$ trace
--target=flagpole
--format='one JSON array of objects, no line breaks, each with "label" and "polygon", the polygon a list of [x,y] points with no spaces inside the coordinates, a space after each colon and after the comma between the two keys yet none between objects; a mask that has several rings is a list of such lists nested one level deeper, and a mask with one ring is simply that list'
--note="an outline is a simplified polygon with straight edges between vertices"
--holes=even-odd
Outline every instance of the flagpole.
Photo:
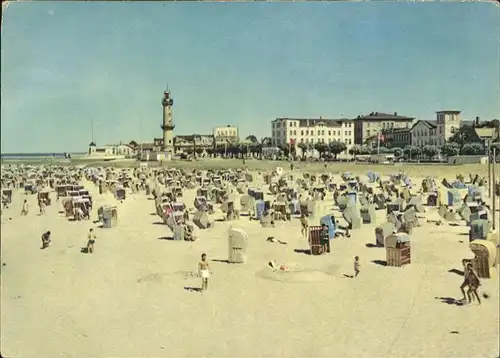
[{"label": "flagpole", "polygon": [[380,154],[380,132],[378,132],[377,137],[378,138],[377,145],[377,154]]}]

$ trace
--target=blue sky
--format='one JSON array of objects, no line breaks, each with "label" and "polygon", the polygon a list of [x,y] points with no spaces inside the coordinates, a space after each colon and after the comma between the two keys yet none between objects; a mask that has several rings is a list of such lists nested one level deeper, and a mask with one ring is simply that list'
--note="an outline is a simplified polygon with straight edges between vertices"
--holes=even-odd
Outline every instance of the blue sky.
[{"label": "blue sky", "polygon": [[334,3],[161,3],[25,2],[10,4],[3,16],[1,79],[2,83],[1,124],[2,152],[40,152],[85,151],[91,139],[91,121],[94,121],[95,142],[99,145],[131,140],[148,141],[161,136],[162,93],[168,83],[174,99],[173,115],[177,134],[210,133],[215,125],[239,125],[242,136],[255,133],[259,138],[270,134],[270,121],[278,117],[351,117],[372,111],[393,112],[423,119],[434,119],[436,110],[449,109],[463,110],[462,118],[499,118],[499,43],[500,25],[498,8],[488,3],[399,3],[392,2]]}]

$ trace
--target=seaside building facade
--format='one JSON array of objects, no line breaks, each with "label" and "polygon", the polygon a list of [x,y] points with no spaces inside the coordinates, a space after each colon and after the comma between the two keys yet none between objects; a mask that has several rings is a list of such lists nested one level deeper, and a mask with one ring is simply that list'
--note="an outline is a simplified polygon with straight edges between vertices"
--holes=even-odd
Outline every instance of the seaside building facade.
[{"label": "seaside building facade", "polygon": [[344,143],[347,148],[346,153],[354,144],[354,121],[347,119],[328,119],[320,117],[318,118],[277,118],[271,122],[271,128],[272,132],[271,139],[272,146],[280,146],[293,145],[296,147],[297,155],[302,155],[302,151],[301,147],[307,147],[307,150],[312,152],[315,144],[319,143],[328,144],[334,141],[338,141]]},{"label": "seaside building facade", "polygon": [[373,141],[378,141],[378,138],[384,135],[384,133],[399,128],[409,129],[412,127],[412,123],[415,118],[413,117],[402,116],[395,112],[391,114],[376,112],[371,112],[370,114],[357,116],[354,120],[355,144],[360,145],[364,145]]},{"label": "seaside building facade", "polygon": [[235,144],[239,143],[239,128],[236,126],[227,125],[225,126],[217,127],[213,128],[213,136],[216,146],[218,145],[231,144]]}]

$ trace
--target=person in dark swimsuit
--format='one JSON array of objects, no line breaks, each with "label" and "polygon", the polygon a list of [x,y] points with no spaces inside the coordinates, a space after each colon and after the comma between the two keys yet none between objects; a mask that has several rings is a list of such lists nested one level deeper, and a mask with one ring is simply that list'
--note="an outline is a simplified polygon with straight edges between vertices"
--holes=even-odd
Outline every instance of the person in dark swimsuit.
[{"label": "person in dark swimsuit", "polygon": [[88,238],[87,249],[87,253],[93,253],[94,249],[94,245],[96,240],[96,236],[93,231],[93,229],[90,229],[89,231]]},{"label": "person in dark swimsuit", "polygon": [[326,224],[322,224],[322,229],[320,235],[320,242],[322,246],[323,253],[328,253],[329,251],[329,232],[328,228]]},{"label": "person in dark swimsuit", "polygon": [[48,247],[51,241],[50,235],[51,237],[51,233],[52,232],[48,231],[43,234],[42,234],[41,238],[42,242],[42,246],[41,249],[44,249]]}]

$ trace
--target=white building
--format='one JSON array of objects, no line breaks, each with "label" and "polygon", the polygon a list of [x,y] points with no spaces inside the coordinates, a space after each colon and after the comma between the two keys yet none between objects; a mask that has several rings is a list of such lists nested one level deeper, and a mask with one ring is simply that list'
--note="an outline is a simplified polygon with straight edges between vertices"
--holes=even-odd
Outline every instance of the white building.
[{"label": "white building", "polygon": [[436,112],[437,118],[437,129],[436,134],[438,143],[436,145],[442,145],[452,137],[454,133],[458,131],[461,125],[461,120],[460,115],[461,111],[454,111],[446,110]]},{"label": "white building", "polygon": [[334,141],[344,142],[348,151],[354,144],[354,122],[347,119],[323,119],[321,116],[319,119],[291,118],[278,118],[271,122],[272,128],[272,145],[276,146],[294,144],[297,148],[300,143],[304,143],[311,147],[318,143],[322,143],[327,144]]},{"label": "white building", "polygon": [[89,144],[88,155],[96,157],[132,157],[136,155],[136,150],[130,145],[121,143],[117,145],[106,145],[103,147],[97,147],[95,143],[93,142]]},{"label": "white building", "polygon": [[225,142],[234,143],[238,143],[239,141],[239,130],[237,126],[236,126],[226,125],[228,126],[216,127],[213,130],[213,136],[216,143],[217,144],[223,143]]},{"label": "white building", "polygon": [[418,120],[412,127],[410,130],[411,145],[416,146],[435,145],[439,145],[439,140],[436,134],[437,130],[437,121],[432,121]]},{"label": "white building", "polygon": [[411,135],[411,144],[416,146],[433,145],[440,146],[447,142],[452,137],[456,131],[458,131],[461,125],[460,111],[438,111],[436,114],[436,121],[428,121],[420,120],[416,122],[410,131]]}]

